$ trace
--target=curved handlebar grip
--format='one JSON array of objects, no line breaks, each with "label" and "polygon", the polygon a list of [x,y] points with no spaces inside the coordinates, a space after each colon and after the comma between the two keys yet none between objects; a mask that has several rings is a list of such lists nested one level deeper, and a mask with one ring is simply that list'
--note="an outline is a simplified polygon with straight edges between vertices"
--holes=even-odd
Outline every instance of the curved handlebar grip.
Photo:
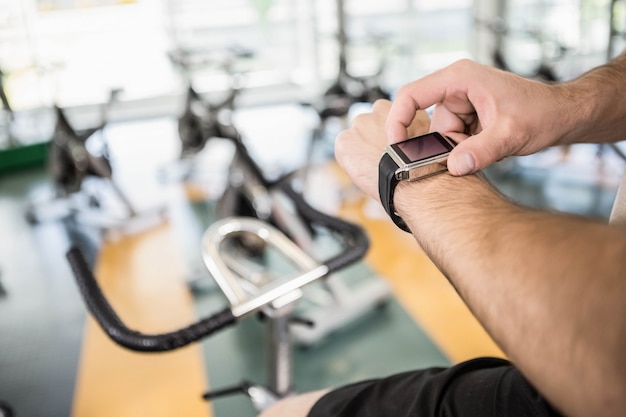
[{"label": "curved handlebar grip", "polygon": [[282,190],[292,199],[299,213],[312,224],[317,224],[339,234],[346,245],[346,249],[339,254],[325,261],[324,263],[328,268],[330,274],[363,258],[369,248],[369,239],[364,229],[359,226],[336,217],[331,216],[319,211],[308,204],[304,199],[301,194],[297,192],[286,182],[281,184]]},{"label": "curved handlebar grip", "polygon": [[128,328],[120,319],[106,299],[87,264],[81,251],[73,246],[66,255],[71,267],[79,288],[86,302],[88,309],[108,336],[116,343],[132,350],[146,352],[160,352],[173,350],[191,343],[235,323],[236,319],[230,309],[226,309],[177,331],[160,334],[144,334]]}]

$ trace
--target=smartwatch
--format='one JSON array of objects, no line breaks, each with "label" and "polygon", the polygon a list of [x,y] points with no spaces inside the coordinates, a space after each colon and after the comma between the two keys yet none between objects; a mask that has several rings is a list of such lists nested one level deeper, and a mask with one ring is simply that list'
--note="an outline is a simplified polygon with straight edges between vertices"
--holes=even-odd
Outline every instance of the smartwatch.
[{"label": "smartwatch", "polygon": [[393,200],[396,186],[401,181],[417,181],[447,171],[447,156],[457,144],[453,140],[437,132],[427,134],[412,138],[387,146],[379,164],[379,194],[383,207],[396,225],[401,229],[410,233],[410,229],[395,211]]}]

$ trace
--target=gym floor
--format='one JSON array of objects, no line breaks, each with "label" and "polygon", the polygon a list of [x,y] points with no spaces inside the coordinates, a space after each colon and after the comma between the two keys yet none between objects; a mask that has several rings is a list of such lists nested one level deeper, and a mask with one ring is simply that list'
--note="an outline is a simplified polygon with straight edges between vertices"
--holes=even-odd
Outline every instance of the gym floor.
[{"label": "gym floor", "polygon": [[[207,403],[200,397],[205,391],[239,383],[245,379],[261,383],[265,381],[263,322],[253,317],[208,339],[170,353],[146,354],[131,352],[112,343],[87,314],[64,257],[70,242],[80,238],[105,293],[130,327],[149,333],[174,330],[223,307],[226,303],[201,265],[199,240],[203,231],[211,223],[217,199],[223,187],[223,173],[229,150],[218,144],[210,144],[202,155],[197,181],[182,184],[171,177],[177,152],[175,119],[155,119],[110,125],[105,131],[120,186],[142,212],[165,206],[166,217],[146,216],[147,220],[104,235],[91,228],[74,231],[65,222],[50,220],[31,226],[24,217],[25,206],[38,198],[50,185],[43,168],[0,176],[0,282],[6,292],[0,298],[0,400],[11,404],[16,416],[203,416],[255,416],[255,412],[245,396],[233,396]],[[391,286],[394,298],[382,308],[376,308],[313,346],[295,349],[294,386],[300,392],[427,366],[442,366],[479,356],[503,356],[449,285],[408,234],[397,230],[378,207],[354,188],[331,159],[332,143],[318,143],[308,180],[307,197],[319,208],[363,225],[372,243],[365,260],[342,271],[339,277],[354,288],[369,280],[383,280]],[[504,192],[523,204],[607,219],[624,162],[610,149],[580,144],[568,149],[552,149],[535,156],[505,160],[487,171],[488,176]],[[282,108],[260,108],[241,111],[238,121],[254,155],[269,173],[291,170],[307,159],[308,119],[289,106]],[[285,119],[293,121],[293,127],[275,129]]]}]

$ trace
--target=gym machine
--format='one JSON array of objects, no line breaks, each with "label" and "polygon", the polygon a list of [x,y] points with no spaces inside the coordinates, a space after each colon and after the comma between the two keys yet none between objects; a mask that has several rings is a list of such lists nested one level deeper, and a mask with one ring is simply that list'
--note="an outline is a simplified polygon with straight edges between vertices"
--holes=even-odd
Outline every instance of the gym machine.
[{"label": "gym machine", "polygon": [[[189,94],[185,113],[179,120],[179,133],[183,141],[200,144],[199,148],[205,146],[208,140],[219,140],[228,142],[234,146],[234,155],[228,168],[227,183],[223,193],[216,203],[215,218],[220,219],[236,216],[244,216],[259,219],[276,227],[310,255],[322,252],[323,248],[315,247],[316,232],[297,211],[281,186],[283,182],[289,181],[302,189],[306,188],[306,176],[311,160],[300,170],[269,179],[251,155],[242,137],[234,125],[220,123],[219,111],[225,109],[230,113],[233,109],[233,102],[238,92],[238,75],[233,73],[232,65],[236,60],[250,56],[252,52],[238,48],[226,50],[226,58],[217,61],[215,54],[205,57],[200,53],[181,50],[170,54],[170,59],[186,74],[188,83],[190,69],[222,62],[218,65],[231,79],[230,96],[216,107]],[[390,298],[391,289],[385,280],[369,276],[350,289],[341,277],[333,275],[324,280],[323,288],[305,298],[311,306],[306,315],[316,326],[300,326],[292,331],[298,344],[308,346],[317,343],[329,334],[354,321]],[[330,88],[325,96],[334,102],[340,89],[352,103],[365,100],[374,101],[374,92],[383,90],[373,85],[376,77],[356,78],[347,72],[345,22],[343,1],[339,1],[340,41],[340,73],[334,87]],[[264,241],[248,236],[229,240],[225,257],[230,267],[235,269],[242,265],[241,259],[254,258],[264,250]],[[264,267],[247,262],[248,274],[262,280]],[[332,111],[319,113],[325,119],[334,116],[346,116],[349,109],[348,105],[342,112]],[[192,289],[207,289],[202,280],[194,278],[190,283]],[[353,82],[360,86],[361,92],[356,94],[352,86]]]},{"label": "gym machine", "polygon": [[[614,195],[611,189],[618,186],[615,182],[617,178],[609,173],[626,159],[623,151],[616,144],[578,144],[548,148],[536,154],[521,158],[511,158],[494,165],[488,169],[494,178],[521,180],[535,195],[534,202],[551,208],[562,209],[588,215],[601,216],[608,215]],[[493,36],[494,46],[491,57],[494,65],[503,70],[516,73],[524,77],[547,83],[563,82],[563,77],[557,70],[557,63],[573,56],[571,49],[542,32],[542,26],[538,24],[536,28],[528,28],[515,31],[510,27],[505,18],[510,2],[503,0],[497,2],[496,18],[490,19],[476,19],[477,24],[488,29]],[[509,41],[515,38],[528,40],[536,52],[533,68],[523,70],[511,60],[506,59],[506,49],[514,49]],[[607,61],[613,58],[616,52],[615,42],[625,38],[623,28],[624,22],[618,22],[616,18],[619,5],[624,5],[623,0],[611,0],[609,7],[609,29],[606,54]],[[567,68],[561,64],[562,72],[568,72]],[[572,24],[580,24],[577,20]]]},{"label": "gym machine", "polygon": [[[251,53],[240,48],[219,50],[195,50],[179,47],[168,52],[169,60],[181,74],[186,85],[185,105],[182,113],[177,119],[178,139],[181,143],[179,158],[170,165],[166,166],[159,174],[162,181],[182,181],[186,186],[197,185],[204,188],[215,182],[220,194],[227,180],[227,165],[217,167],[214,161],[207,158],[213,156],[214,148],[208,149],[207,144],[222,146],[225,158],[231,158],[233,150],[229,145],[241,143],[241,136],[232,122],[232,115],[234,111],[235,101],[240,92],[238,75],[232,73],[232,65],[236,59],[248,57]],[[188,256],[189,274],[187,281],[190,288],[195,294],[215,290],[215,284],[209,277],[196,249],[201,238],[200,233],[187,231],[182,239],[187,247],[184,253]],[[215,70],[229,80],[229,87],[221,100],[211,100],[197,92],[193,84],[192,72],[206,69]],[[186,215],[207,217],[207,213],[203,209],[201,214],[185,213]],[[198,223],[206,225],[208,220],[204,219]],[[194,224],[191,228],[202,229]]]},{"label": "gym machine", "polygon": [[[234,126],[225,126],[215,123],[216,119],[208,112],[201,113],[189,111],[181,119],[188,128],[181,128],[179,132],[192,133],[205,144],[209,140],[219,140],[228,142],[234,146],[234,155],[228,168],[227,183],[221,196],[217,201],[215,207],[215,218],[220,219],[236,216],[252,217],[270,223],[291,239],[310,255],[323,249],[314,246],[315,231],[301,216],[289,201],[280,185],[286,181],[300,182],[299,186],[306,187],[303,183],[308,165],[298,171],[285,174],[275,179],[269,179],[251,155],[243,139]],[[300,345],[307,346],[315,344],[331,333],[358,319],[377,306],[385,303],[391,296],[391,289],[386,281],[377,277],[367,277],[356,286],[350,289],[341,277],[333,275],[325,279],[323,288],[306,297],[312,307],[307,312],[308,320],[314,322],[316,326],[302,326],[293,330],[295,339]],[[229,254],[228,261],[230,266],[235,269],[242,263],[241,258],[253,257],[264,249],[263,242],[248,236],[244,239],[231,239],[227,245]],[[199,268],[192,268],[193,273],[188,282],[192,291],[201,292],[214,288],[214,283],[201,273]],[[257,272],[248,275],[263,276],[263,267],[256,266]],[[200,126],[211,125],[215,128],[202,130]],[[222,129],[220,134],[209,136],[207,132],[216,132]],[[194,256],[190,254],[192,265],[196,264]],[[255,269],[254,265],[248,264],[248,269]]]},{"label": "gym machine", "polygon": [[228,96],[222,101],[216,104],[210,103],[196,92],[192,85],[188,85],[184,111],[178,121],[178,131],[182,146],[181,149],[181,158],[186,158],[194,155],[204,149],[207,141],[211,138],[218,137],[235,139],[239,136],[233,125],[220,120],[220,114],[223,110],[234,111],[234,102],[239,90],[234,88],[230,91]]},{"label": "gym machine", "polygon": [[[276,179],[270,179],[265,176],[262,169],[251,156],[243,140],[240,138],[231,140],[235,147],[235,154],[230,166],[229,182],[223,194],[216,204],[216,215],[218,219],[243,216],[255,218],[269,223],[277,228],[311,256],[320,255],[324,249],[315,245],[315,239],[321,237],[308,221],[294,201],[299,201],[286,193],[284,184],[288,183],[300,189],[306,189],[301,170],[286,174]],[[313,294],[309,294],[305,299],[311,304],[306,313],[307,319],[316,324],[312,326],[303,326],[293,329],[295,340],[302,346],[314,345],[328,335],[356,320],[375,308],[385,303],[391,296],[391,290],[387,281],[375,276],[369,276],[350,289],[341,276],[333,274],[325,279],[323,288]],[[241,259],[252,258],[264,249],[264,243],[249,236],[245,239],[234,239],[227,245],[228,249],[225,259],[231,268],[236,269],[242,265]],[[327,242],[326,246],[332,247],[332,242]],[[263,276],[262,272],[253,275]]]},{"label": "gym machine", "polygon": [[[242,138],[238,136],[229,138],[221,138],[233,144],[234,152],[227,177],[228,181],[223,193],[215,205],[215,219],[220,219],[243,216],[257,219],[270,224],[277,228],[311,256],[325,250],[314,242],[320,233],[312,226],[293,203],[293,199],[286,194],[284,184],[289,183],[301,189],[307,187],[302,182],[302,174],[298,171],[288,173],[275,179],[268,179],[250,153]],[[361,317],[376,307],[385,303],[391,296],[391,289],[386,281],[374,276],[368,276],[350,289],[342,277],[333,274],[325,280],[323,287],[305,297],[311,306],[306,313],[309,322],[314,322],[315,326],[301,326],[293,331],[296,342],[303,346],[310,346],[322,340],[329,334],[345,326]],[[262,278],[264,266],[259,256],[265,249],[265,242],[248,235],[231,240],[224,244],[227,249],[224,256],[229,266],[235,270],[245,263],[252,282]],[[190,282],[191,289],[207,289],[205,282],[211,277],[201,277]],[[256,259],[261,265],[255,265],[241,259]],[[333,242],[326,242],[326,247],[332,247]]]},{"label": "gym machine", "polygon": [[[539,30],[531,28],[518,32],[513,31],[504,18],[504,2],[499,2],[500,8],[500,16],[488,21],[484,21],[480,19],[475,19],[476,23],[488,29],[495,37],[494,47],[491,56],[494,66],[505,71],[512,72],[520,72],[513,69],[515,65],[511,63],[506,53],[507,45],[507,39],[509,40],[516,36],[523,38],[529,38],[539,51],[539,57],[533,67],[524,71],[523,76],[529,78],[544,82],[552,83],[560,80],[558,75],[554,67],[553,62],[563,57],[568,52],[568,48],[558,42],[547,42],[544,38],[544,34]],[[546,52],[547,48],[553,52],[549,56]],[[549,43],[550,47],[546,46]]]},{"label": "gym machine", "polygon": [[3,125],[5,132],[5,138],[8,145],[10,146],[14,145],[14,140],[12,131],[11,126],[15,118],[14,112],[9,102],[5,87],[5,81],[4,83],[5,76],[4,72],[0,68],[0,101],[2,104],[3,121]]},{"label": "gym machine", "polygon": [[310,105],[315,109],[319,118],[319,125],[315,130],[312,138],[311,151],[319,141],[326,139],[327,135],[334,138],[336,132],[326,132],[329,120],[333,118],[343,118],[347,116],[352,106],[356,103],[372,103],[378,99],[389,99],[391,95],[380,84],[380,77],[384,69],[384,61],[380,64],[376,73],[368,76],[355,76],[348,71],[348,49],[349,43],[346,29],[347,21],[345,0],[336,0],[337,33],[338,51],[338,72],[335,79],[322,95],[321,100]]},{"label": "gym machine", "polygon": [[[169,59],[183,75],[186,83],[186,92],[184,109],[178,120],[178,132],[181,145],[180,158],[175,167],[170,168],[170,173],[166,177],[186,180],[200,173],[202,164],[197,158],[211,138],[225,138],[234,140],[239,138],[239,134],[232,123],[235,101],[240,92],[239,76],[233,73],[232,67],[234,60],[251,56],[252,52],[238,48],[226,49],[223,54],[213,53],[209,51],[195,51],[179,48],[168,52]],[[197,91],[193,85],[191,74],[194,70],[211,67],[223,73],[231,82],[228,90],[222,99],[211,102]]]},{"label": "gym machine", "polygon": [[160,207],[144,212],[137,211],[126,195],[113,178],[113,171],[106,143],[101,137],[99,153],[91,150],[88,145],[98,135],[102,135],[107,122],[108,111],[119,95],[120,90],[112,90],[107,101],[102,107],[100,124],[95,127],[79,131],[72,126],[62,108],[54,105],[56,120],[53,137],[50,143],[48,153],[48,171],[53,183],[52,196],[34,198],[28,203],[25,215],[30,224],[63,219],[73,215],[81,223],[99,229],[112,236],[116,234],[134,232],[154,223],[155,219],[162,220],[164,216],[164,209]]},{"label": "gym machine", "polygon": [[358,102],[371,103],[381,98],[389,99],[391,95],[380,86],[379,79],[384,69],[384,64],[380,65],[378,70],[374,75],[359,77],[351,74],[348,70],[347,50],[349,45],[346,29],[347,19],[345,5],[345,0],[336,0],[337,28],[338,52],[338,73],[334,82],[327,89],[323,95],[322,107],[317,108],[322,123],[330,117],[341,117],[347,115],[350,108],[353,104]]},{"label": "gym machine", "polygon": [[[144,334],[127,327],[102,292],[80,249],[76,247],[70,249],[67,256],[81,293],[90,312],[108,336],[118,344],[132,350],[144,352],[162,352],[176,349],[209,336],[252,314],[263,313],[267,327],[267,339],[266,352],[269,369],[267,384],[257,384],[245,381],[241,385],[203,394],[205,399],[213,399],[236,393],[245,393],[260,412],[279,399],[292,394],[295,389],[292,383],[292,332],[295,327],[301,327],[299,319],[294,323],[293,311],[301,298],[305,288],[362,259],[368,248],[368,238],[360,227],[320,212],[309,205],[302,196],[284,181],[280,188],[312,227],[323,229],[341,242],[341,248],[322,261],[315,260],[278,229],[266,222],[250,217],[229,217],[218,221],[208,228],[203,236],[202,253],[206,265],[218,284],[228,304],[223,310],[181,329],[162,334]],[[247,272],[240,268],[235,271],[229,265],[230,250],[228,243],[233,240],[244,241],[249,238],[263,243],[266,249],[277,252],[296,271],[274,279],[267,270],[262,281],[254,281],[245,276]]]}]

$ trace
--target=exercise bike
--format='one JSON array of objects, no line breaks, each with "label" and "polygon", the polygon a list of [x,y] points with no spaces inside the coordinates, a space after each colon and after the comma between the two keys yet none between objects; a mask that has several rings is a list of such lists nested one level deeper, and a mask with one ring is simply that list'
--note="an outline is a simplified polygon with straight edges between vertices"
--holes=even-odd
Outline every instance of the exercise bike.
[{"label": "exercise bike", "polygon": [[[233,149],[233,155],[228,168],[227,181],[223,192],[215,204],[215,218],[220,219],[236,216],[245,216],[267,222],[276,227],[304,250],[311,255],[323,250],[313,244],[316,237],[316,231],[301,215],[285,193],[281,184],[288,182],[305,189],[304,179],[308,165],[301,169],[281,175],[276,178],[268,178],[249,152],[244,140],[234,125],[229,125],[228,132],[219,136],[206,136],[203,141],[220,141],[229,143]],[[355,321],[380,305],[384,304],[391,296],[391,288],[385,280],[372,276],[350,289],[340,276],[332,276],[324,281],[324,288],[304,298],[311,304],[306,314],[308,322],[314,322],[315,326],[301,326],[293,330],[295,339],[300,346],[313,346],[330,334]],[[227,246],[230,257],[226,260],[231,268],[236,269],[242,265],[241,259],[258,259],[258,255],[264,251],[265,242],[250,236],[230,240]],[[197,291],[205,291],[210,284],[209,277],[198,277],[194,275],[189,281],[191,289]],[[248,275],[252,281],[263,280],[263,267],[262,263],[259,267],[247,262]],[[187,122],[191,126],[204,126],[208,124],[203,118],[203,113],[195,113],[189,112]],[[202,130],[196,130],[197,134],[201,134]],[[257,273],[251,273],[255,268]]]},{"label": "exercise bike", "polygon": [[[188,180],[194,176],[201,176],[203,161],[199,160],[199,154],[204,150],[207,143],[211,138],[222,138],[237,139],[239,135],[232,122],[232,116],[235,106],[235,101],[240,92],[239,75],[233,73],[232,67],[234,60],[250,56],[251,52],[240,50],[234,51],[226,50],[223,55],[217,57],[205,51],[195,51],[179,48],[168,53],[171,62],[182,73],[186,84],[185,105],[182,113],[178,118],[178,136],[181,145],[179,159],[173,167],[169,167],[165,174],[165,178]],[[211,101],[200,94],[193,85],[191,72],[208,67],[214,67],[227,76],[230,81],[229,88],[222,99]]]},{"label": "exercise bike", "polygon": [[[301,172],[297,170],[272,179],[268,178],[252,156],[242,137],[213,139],[229,142],[235,150],[228,168],[227,181],[223,192],[214,204],[214,217],[220,219],[245,216],[266,222],[277,228],[294,242],[303,250],[312,256],[317,253],[320,257],[325,249],[314,243],[320,234],[303,216],[286,193],[283,184],[288,183],[295,187],[306,188]],[[315,324],[311,326],[301,326],[293,330],[295,342],[304,347],[316,344],[332,333],[350,324],[386,302],[391,296],[391,289],[387,281],[375,276],[367,276],[349,288],[344,279],[336,274],[325,279],[323,286],[305,297],[309,307],[305,313],[307,322]],[[249,235],[231,239],[225,246],[226,250],[224,256],[229,266],[236,270],[245,265],[247,275],[252,282],[263,281],[264,265],[261,256],[265,249],[265,243],[261,240]],[[215,284],[210,276],[199,276],[189,282],[191,289],[206,291],[210,284]],[[325,245],[330,248],[334,243],[330,239]],[[256,260],[256,265],[252,262],[246,262],[241,259]]]},{"label": "exercise bike", "polygon": [[317,110],[323,122],[330,117],[341,117],[347,115],[350,107],[356,102],[372,103],[378,99],[390,99],[390,94],[380,84],[380,77],[384,70],[384,61],[380,64],[378,69],[374,74],[367,76],[355,76],[348,71],[347,51],[349,42],[346,29],[347,19],[345,8],[345,0],[336,0],[337,16],[338,64],[338,73],[335,80],[323,95],[323,106]]},{"label": "exercise bike", "polygon": [[[517,73],[522,76],[539,81],[549,83],[554,83],[560,81],[560,77],[556,70],[554,63],[565,56],[571,49],[556,41],[550,41],[546,39],[540,29],[539,30],[531,28],[516,32],[512,30],[502,17],[498,17],[488,21],[479,19],[475,19],[476,23],[486,28],[495,35],[495,44],[491,56],[494,66],[505,71]],[[514,69],[515,66],[507,56],[506,51],[506,40],[511,39],[516,36],[522,38],[529,38],[538,51],[538,59],[528,68],[522,70]]]},{"label": "exercise bike", "polygon": [[309,104],[316,112],[319,118],[318,127],[314,130],[311,145],[311,151],[317,143],[327,138],[334,137],[337,132],[325,132],[329,127],[329,120],[345,118],[355,103],[372,103],[379,99],[390,99],[391,94],[380,85],[380,78],[386,65],[382,59],[377,71],[373,74],[365,76],[357,76],[350,73],[348,67],[347,51],[349,44],[346,28],[347,20],[345,8],[345,0],[336,0],[338,56],[338,72],[334,80],[323,93],[320,100]]},{"label": "exercise bike", "polygon": [[[206,393],[203,398],[212,399],[236,393],[242,393],[248,396],[257,410],[262,411],[279,399],[291,395],[295,389],[292,383],[292,321],[294,308],[302,297],[304,288],[362,259],[368,248],[368,238],[360,227],[317,211],[306,202],[302,195],[284,182],[281,189],[311,226],[323,229],[341,241],[342,248],[323,260],[315,260],[278,229],[266,222],[251,217],[229,217],[216,222],[205,231],[202,244],[202,252],[206,265],[218,284],[228,304],[225,309],[183,328],[162,334],[145,334],[129,328],[123,322],[100,289],[96,280],[80,249],[76,247],[70,249],[67,256],[81,293],[90,312],[105,332],[114,342],[131,350],[143,352],[163,352],[177,349],[210,336],[252,314],[262,313],[266,318],[268,337],[267,349],[269,372],[267,384],[259,384],[245,381],[240,385]],[[295,272],[282,277],[254,283],[241,275],[242,270],[234,271],[229,267],[228,241],[250,238],[264,242],[266,246],[277,252],[294,267]]]},{"label": "exercise bike", "polygon": [[[274,179],[268,178],[252,156],[242,138],[229,140],[235,147],[234,156],[229,168],[228,183],[223,194],[216,203],[215,214],[217,219],[245,216],[261,220],[274,226],[287,236],[310,256],[323,256],[324,248],[314,244],[317,239],[324,238],[309,222],[285,190],[284,183],[300,190],[306,190],[306,178],[303,173],[308,167],[281,175]],[[304,347],[311,346],[321,341],[334,332],[354,322],[390,299],[391,289],[387,281],[371,274],[354,286],[348,287],[345,279],[338,275],[331,275],[325,280],[323,287],[305,297],[308,307],[305,320],[315,325],[294,327],[293,332],[296,343]],[[254,259],[256,254],[264,252],[264,242],[249,236],[243,240],[233,239],[228,245],[224,256],[229,266],[235,270],[242,265],[241,259]],[[248,276],[256,276],[262,281],[263,272],[249,273],[255,268],[248,264]],[[325,246],[332,247],[333,241],[327,241]]]},{"label": "exercise bike", "polygon": [[53,183],[52,196],[36,196],[28,203],[25,213],[27,221],[34,225],[42,222],[58,220],[71,216],[77,218],[79,222],[96,228],[111,236],[121,233],[134,232],[163,219],[165,210],[161,207],[140,212],[134,206],[113,178],[113,168],[105,141],[101,137],[99,152],[89,149],[88,143],[98,135],[102,135],[108,120],[108,111],[117,98],[121,90],[112,90],[106,103],[102,106],[101,121],[97,126],[79,131],[74,128],[69,121],[62,107],[54,105],[56,121],[53,137],[49,145],[48,154],[48,171]]}]

